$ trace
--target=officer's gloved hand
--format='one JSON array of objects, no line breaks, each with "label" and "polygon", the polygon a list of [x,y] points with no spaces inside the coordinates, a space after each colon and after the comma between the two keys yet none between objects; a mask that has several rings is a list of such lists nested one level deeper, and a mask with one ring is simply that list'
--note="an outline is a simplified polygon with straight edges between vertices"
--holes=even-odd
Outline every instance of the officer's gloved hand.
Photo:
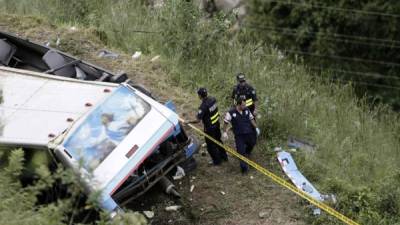
[{"label": "officer's gloved hand", "polygon": [[258,137],[260,134],[260,130],[257,126],[256,131]]},{"label": "officer's gloved hand", "polygon": [[223,132],[222,136],[223,140],[228,140],[229,137],[228,136],[227,132]]}]

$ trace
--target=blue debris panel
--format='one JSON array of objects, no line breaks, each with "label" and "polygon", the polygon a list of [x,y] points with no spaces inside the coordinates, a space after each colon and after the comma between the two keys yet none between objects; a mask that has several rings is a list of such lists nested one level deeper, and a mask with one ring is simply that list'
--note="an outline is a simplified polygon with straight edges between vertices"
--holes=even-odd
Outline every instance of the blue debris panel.
[{"label": "blue debris panel", "polygon": [[323,199],[320,193],[315,188],[303,175],[298,169],[290,153],[289,153],[285,151],[281,151],[277,153],[277,158],[282,168],[282,169],[292,182],[297,188],[302,190],[318,201],[323,201]]}]

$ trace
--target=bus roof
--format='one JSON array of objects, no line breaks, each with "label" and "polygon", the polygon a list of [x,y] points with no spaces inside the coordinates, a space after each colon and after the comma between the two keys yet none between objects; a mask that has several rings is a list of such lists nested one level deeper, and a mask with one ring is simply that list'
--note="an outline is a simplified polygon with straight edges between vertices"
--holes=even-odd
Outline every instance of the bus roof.
[{"label": "bus roof", "polygon": [[0,67],[0,90],[2,94],[2,100],[0,103],[0,144],[7,145],[12,145],[24,147],[46,147],[50,140],[59,135],[71,126],[76,121],[107,96],[119,85],[117,84],[79,80],[23,70],[21,70],[5,67]]}]

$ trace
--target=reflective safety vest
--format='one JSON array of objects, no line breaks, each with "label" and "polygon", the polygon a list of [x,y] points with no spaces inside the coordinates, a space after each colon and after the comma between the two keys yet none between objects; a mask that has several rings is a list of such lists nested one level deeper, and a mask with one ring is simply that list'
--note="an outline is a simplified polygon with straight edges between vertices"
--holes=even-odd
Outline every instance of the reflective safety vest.
[{"label": "reflective safety vest", "polygon": [[212,125],[213,123],[213,125],[219,121],[219,119],[220,115],[218,111],[217,111],[210,117],[211,123]]},{"label": "reflective safety vest", "polygon": [[247,99],[246,100],[246,106],[248,107],[254,104],[253,101],[253,99],[251,98]]},{"label": "reflective safety vest", "polygon": [[233,132],[235,136],[245,134],[255,133],[255,130],[251,122],[251,112],[247,109],[243,110],[241,114],[234,108],[232,108],[228,113],[230,114],[231,118],[231,122],[233,130]]},{"label": "reflective safety vest", "polygon": [[256,94],[254,88],[253,89],[250,85],[246,84],[246,86],[242,86],[242,87],[238,85],[235,86],[232,94],[232,98],[236,101],[237,97],[243,96],[246,100],[246,106],[249,107],[253,105],[254,104],[254,100],[257,100]]},{"label": "reflective safety vest", "polygon": [[203,100],[202,104],[200,105],[198,115],[197,113],[197,118],[202,120],[205,129],[214,128],[215,128],[217,125],[219,129],[219,120],[220,116],[216,99],[212,97],[207,97],[207,98]]}]

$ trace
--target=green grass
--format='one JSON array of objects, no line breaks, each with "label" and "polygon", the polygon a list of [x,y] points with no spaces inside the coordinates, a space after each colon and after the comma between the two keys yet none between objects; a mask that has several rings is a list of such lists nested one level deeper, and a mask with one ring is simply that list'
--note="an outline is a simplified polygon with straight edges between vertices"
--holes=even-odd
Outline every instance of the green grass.
[{"label": "green grass", "polygon": [[[300,60],[295,63],[291,60],[279,58],[276,50],[265,45],[261,47],[256,40],[250,38],[252,32],[243,30],[239,33],[230,33],[228,28],[233,18],[221,14],[209,21],[202,20],[202,14],[186,1],[170,0],[164,8],[152,10],[138,3],[126,0],[120,0],[112,3],[94,4],[88,0],[86,4],[87,16],[65,17],[65,13],[59,7],[60,16],[40,9],[39,4],[47,1],[35,0],[32,9],[21,7],[28,1],[13,2],[13,10],[18,13],[30,13],[50,18],[55,17],[55,21],[62,23],[77,23],[96,29],[100,37],[107,45],[119,48],[129,53],[140,50],[149,55],[161,54],[163,58],[163,66],[175,84],[185,87],[194,94],[197,87],[206,86],[211,94],[217,97],[223,110],[231,106],[229,96],[235,81],[235,74],[240,71],[244,72],[259,93],[261,118],[258,122],[262,128],[263,137],[268,142],[257,147],[268,152],[274,145],[284,145],[288,134],[309,139],[318,146],[314,154],[296,153],[295,156],[306,176],[310,178],[322,193],[336,193],[339,199],[338,209],[363,224],[391,224],[400,223],[400,197],[399,134],[400,128],[398,115],[390,111],[388,107],[381,105],[371,109],[363,99],[357,99],[350,86],[327,83],[323,77],[329,75],[328,71],[317,77],[310,73],[302,64]],[[311,222],[316,224],[339,223],[328,216],[323,216]],[[3,4],[3,9],[8,6]]]}]

